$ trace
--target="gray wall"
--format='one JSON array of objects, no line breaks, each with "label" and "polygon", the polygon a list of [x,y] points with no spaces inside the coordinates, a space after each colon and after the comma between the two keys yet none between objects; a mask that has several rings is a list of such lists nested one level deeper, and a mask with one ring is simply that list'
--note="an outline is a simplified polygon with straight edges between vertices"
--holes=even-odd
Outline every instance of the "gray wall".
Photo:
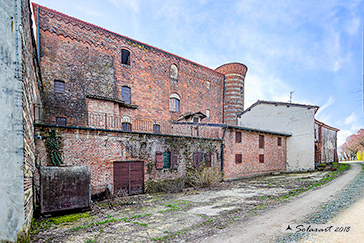
[{"label": "gray wall", "polygon": [[[1,139],[0,154],[1,171],[0,176],[0,241],[16,241],[18,232],[21,231],[24,221],[24,205],[23,182],[23,173],[20,168],[23,164],[23,135],[22,112],[22,82],[17,79],[16,66],[16,62],[18,57],[18,67],[21,68],[21,41],[19,32],[18,34],[18,56],[16,56],[16,44],[15,40],[16,36],[16,30],[21,22],[21,1],[7,0],[0,0],[0,31],[1,35],[0,42],[0,105],[1,109],[0,116],[0,135]],[[17,3],[17,18],[15,18],[15,3]],[[19,72],[21,77],[21,70]]]}]

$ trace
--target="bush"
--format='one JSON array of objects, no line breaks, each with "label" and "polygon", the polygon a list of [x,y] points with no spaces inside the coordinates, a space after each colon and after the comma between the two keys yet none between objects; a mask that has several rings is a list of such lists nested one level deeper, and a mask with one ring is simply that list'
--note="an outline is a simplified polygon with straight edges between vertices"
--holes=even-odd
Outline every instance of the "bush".
[{"label": "bush", "polygon": [[186,186],[185,178],[178,178],[176,179],[154,180],[150,179],[145,184],[145,192],[149,193],[160,192],[174,193],[181,192]]},{"label": "bush", "polygon": [[190,184],[194,187],[202,187],[200,188],[212,187],[216,186],[222,181],[223,177],[223,175],[220,169],[211,167],[203,167],[190,172],[187,175],[189,184]]}]

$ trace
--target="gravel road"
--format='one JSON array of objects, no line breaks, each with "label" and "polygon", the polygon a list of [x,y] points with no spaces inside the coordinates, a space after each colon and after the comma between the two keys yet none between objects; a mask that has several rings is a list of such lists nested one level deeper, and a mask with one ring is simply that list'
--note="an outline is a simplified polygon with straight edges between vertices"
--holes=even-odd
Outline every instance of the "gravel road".
[{"label": "gravel road", "polygon": [[339,178],[318,189],[312,191],[308,191],[302,194],[294,200],[282,206],[273,209],[264,214],[254,217],[247,221],[241,224],[234,224],[217,233],[211,238],[206,238],[203,242],[295,242],[306,235],[301,234],[282,234],[282,225],[289,224],[301,224],[306,223],[325,224],[332,218],[342,209],[346,208],[358,199],[359,192],[362,192],[362,185],[364,178],[361,164],[357,163],[352,163],[352,168]]}]

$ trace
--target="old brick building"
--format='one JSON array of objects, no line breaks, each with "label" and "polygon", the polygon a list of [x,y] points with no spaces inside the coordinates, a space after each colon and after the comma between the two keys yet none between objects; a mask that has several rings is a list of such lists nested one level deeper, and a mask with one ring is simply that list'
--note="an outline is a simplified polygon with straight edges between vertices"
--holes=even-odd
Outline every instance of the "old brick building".
[{"label": "old brick building", "polygon": [[[53,164],[47,143],[50,131],[55,131],[61,141],[59,153],[64,163],[72,165],[88,165],[91,170],[92,193],[97,193],[109,188],[113,191],[125,189],[132,193],[142,190],[143,182],[152,179],[174,179],[185,175],[188,170],[204,165],[224,169],[225,179],[233,179],[249,175],[255,175],[286,170],[286,138],[289,134],[237,127],[237,114],[244,110],[244,84],[247,67],[240,63],[230,63],[222,65],[214,70],[157,48],[33,3],[33,10],[37,23],[41,70],[44,86],[43,97],[43,122],[35,125],[41,139],[37,140],[37,157],[42,166]],[[241,133],[241,144],[235,144],[236,133]],[[259,147],[259,139],[263,136],[265,140],[263,147]]]}]

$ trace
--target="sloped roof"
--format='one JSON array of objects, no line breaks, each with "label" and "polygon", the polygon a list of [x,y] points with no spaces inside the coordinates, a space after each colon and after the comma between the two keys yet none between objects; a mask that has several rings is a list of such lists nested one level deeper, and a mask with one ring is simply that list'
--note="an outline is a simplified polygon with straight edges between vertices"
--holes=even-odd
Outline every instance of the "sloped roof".
[{"label": "sloped roof", "polygon": [[185,119],[189,119],[190,117],[197,116],[201,118],[201,120],[207,117],[207,116],[200,111],[196,112],[193,112],[195,113],[189,112],[184,114],[180,116],[181,117],[177,120],[179,121]]},{"label": "sloped roof", "polygon": [[266,101],[263,100],[259,100],[253,104],[248,108],[246,109],[242,112],[238,114],[239,119],[244,113],[245,113],[249,111],[256,106],[262,104],[268,104],[278,106],[285,106],[289,107],[291,106],[296,107],[300,107],[310,109],[315,109],[315,114],[319,108],[319,106],[313,105],[302,104],[285,102]]},{"label": "sloped roof", "polygon": [[331,126],[324,124],[326,123],[321,122],[316,119],[315,118],[315,123],[318,125],[325,127],[327,129],[332,130],[337,132],[340,131],[340,130]]}]

